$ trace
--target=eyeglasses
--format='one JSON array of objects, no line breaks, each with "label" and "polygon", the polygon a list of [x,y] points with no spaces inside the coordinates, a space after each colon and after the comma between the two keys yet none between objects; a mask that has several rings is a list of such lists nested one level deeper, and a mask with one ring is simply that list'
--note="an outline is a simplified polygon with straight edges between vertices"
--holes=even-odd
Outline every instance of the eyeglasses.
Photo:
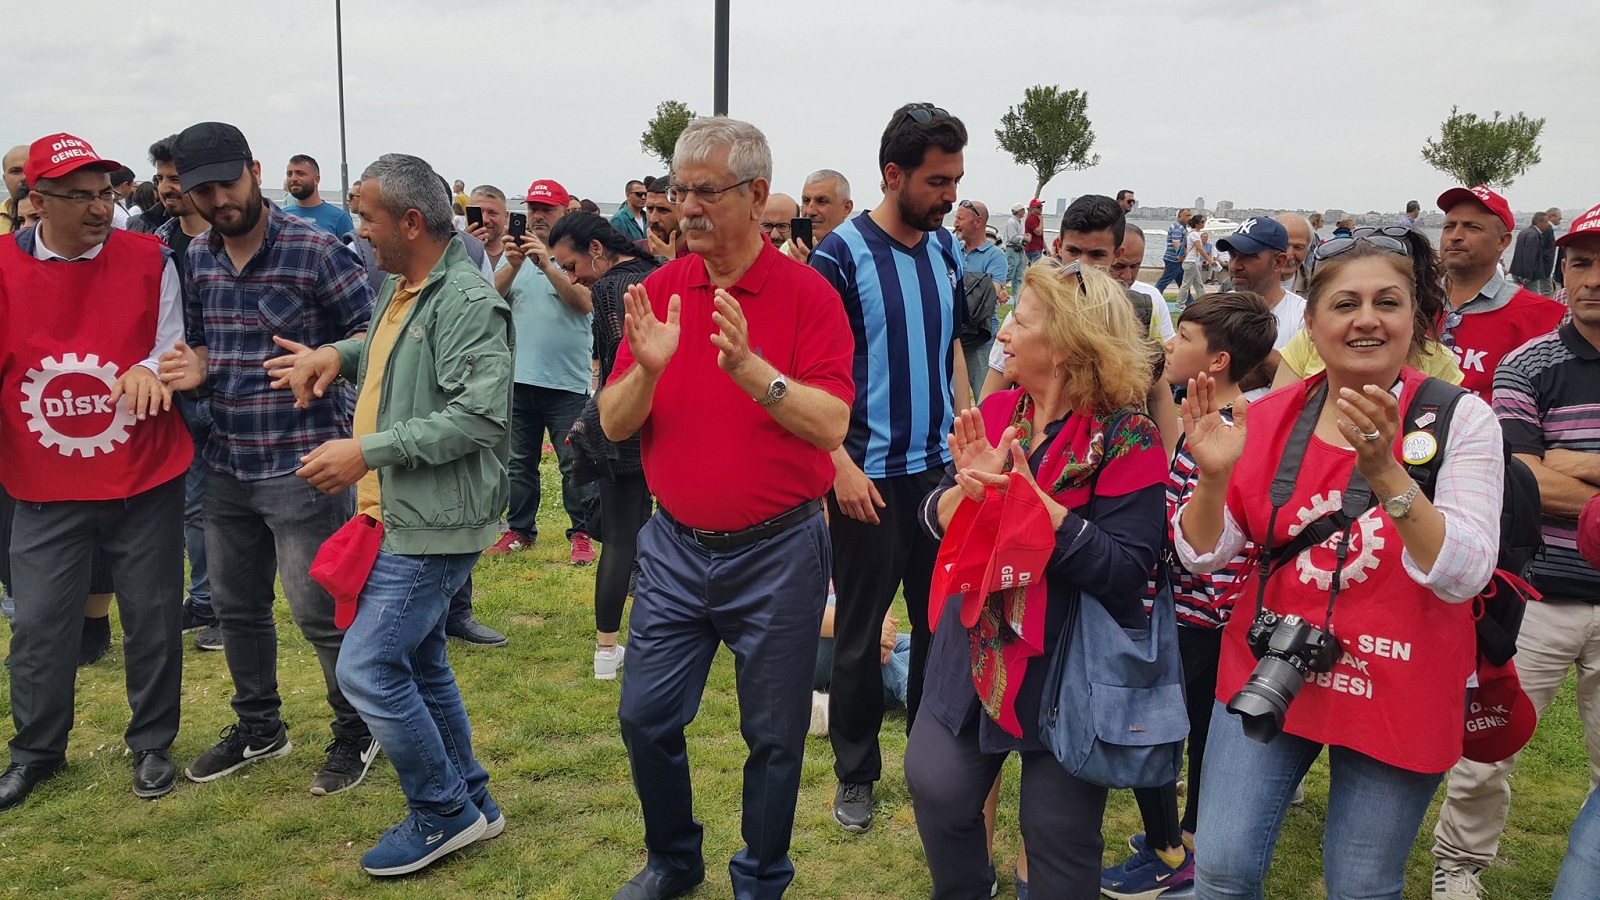
[{"label": "eyeglasses", "polygon": [[973,202],[969,199],[963,199],[959,201],[958,205],[976,214],[979,212]]},{"label": "eyeglasses", "polygon": [[119,198],[115,190],[109,189],[96,193],[84,191],[75,191],[64,194],[35,189],[36,193],[73,204],[86,206],[97,201],[105,203],[115,203]]},{"label": "eyeglasses", "polygon": [[667,194],[668,201],[675,204],[681,204],[692,194],[696,200],[703,204],[716,204],[722,200],[725,193],[740,187],[751,184],[755,179],[751,178],[740,181],[721,189],[707,187],[703,185],[692,187],[679,184],[668,185]]},{"label": "eyeglasses", "polygon": [[630,191],[628,195],[635,197],[643,197],[647,196],[647,192],[642,190],[638,191]]},{"label": "eyeglasses", "polygon": [[921,125],[928,125],[936,117],[941,117],[950,115],[947,111],[931,104],[920,104],[909,109],[904,115],[900,122],[910,119]]},{"label": "eyeglasses", "polygon": [[1411,257],[1411,246],[1408,238],[1412,230],[1404,226],[1391,226],[1377,227],[1365,226],[1355,230],[1350,237],[1335,238],[1322,242],[1315,252],[1313,262],[1313,273],[1316,263],[1332,258],[1349,251],[1360,243],[1366,243],[1383,250],[1399,254],[1407,257]]},{"label": "eyeglasses", "polygon": [[1461,324],[1463,317],[1459,311],[1452,309],[1443,316],[1441,333],[1439,337],[1439,342],[1446,347],[1453,349],[1455,345],[1455,340],[1453,334],[1453,329]]},{"label": "eyeglasses", "polygon": [[763,233],[782,232],[788,232],[791,226],[789,222],[764,222],[760,223],[760,227]]}]

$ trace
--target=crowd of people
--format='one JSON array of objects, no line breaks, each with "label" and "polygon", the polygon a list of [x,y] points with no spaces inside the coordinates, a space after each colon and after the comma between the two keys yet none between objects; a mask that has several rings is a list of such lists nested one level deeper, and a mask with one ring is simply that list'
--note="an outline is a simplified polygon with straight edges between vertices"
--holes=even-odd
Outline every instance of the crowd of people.
[{"label": "crowd of people", "polygon": [[[821,720],[833,755],[834,821],[855,835],[874,828],[886,704],[906,706],[905,777],[936,899],[972,900],[998,891],[993,830],[1004,761],[1021,757],[1019,898],[1262,897],[1280,827],[1314,761],[1329,759],[1322,873],[1329,897],[1401,897],[1408,853],[1440,783],[1449,784],[1434,835],[1433,898],[1478,898],[1504,828],[1516,755],[1574,666],[1593,779],[1600,780],[1594,612],[1600,597],[1600,442],[1589,411],[1600,404],[1600,206],[1558,235],[1544,212],[1519,236],[1505,198],[1483,185],[1445,190],[1440,246],[1406,222],[1334,232],[1298,215],[1250,218],[1211,245],[1201,212],[1179,212],[1154,286],[1138,279],[1146,249],[1132,191],[1077,197],[1049,237],[1037,199],[991,226],[988,205],[960,195],[968,133],[960,118],[927,102],[895,109],[879,141],[882,199],[858,214],[845,176],[826,168],[804,179],[799,199],[774,191],[771,150],[755,125],[719,116],[688,124],[667,175],[625,183],[626,202],[607,220],[553,179],[534,179],[515,212],[501,187],[447,182],[421,158],[387,153],[360,173],[343,209],[323,199],[314,158],[287,161],[284,206],[262,198],[263,169],[234,125],[202,121],[149,146],[155,196],[129,210],[133,173],[70,133],[46,136],[6,154],[0,263],[0,475],[14,736],[0,786],[0,810],[15,808],[66,765],[77,666],[106,652],[114,596],[124,636],[133,794],[151,800],[175,789],[184,632],[227,660],[235,722],[180,772],[202,784],[292,752],[277,679],[275,582],[320,663],[332,725],[312,795],[335,795],[360,785],[381,750],[395,768],[408,811],[360,860],[373,876],[407,875],[506,829],[457,687],[446,640],[503,647],[509,638],[474,615],[471,573],[481,556],[519,553],[536,543],[543,445],[555,450],[572,565],[596,565],[594,678],[622,679],[617,714],[644,822],[645,865],[614,897],[647,900],[690,893],[706,876],[685,737],[720,645],[733,651],[745,763],[740,848],[727,867],[737,898],[781,897],[796,873],[789,851],[808,730]],[[1185,778],[1112,779],[1069,760],[1055,727],[1068,698],[1126,673],[1073,679],[1074,629],[1092,608],[1127,633],[1176,635],[1156,648],[1180,675],[1177,739],[1188,733]],[[1544,548],[1525,572],[1498,572],[1516,465],[1536,482]],[[1488,662],[1476,624],[1491,581],[1543,595],[1521,609],[1514,664]],[[1600,803],[1591,796],[1576,817],[1556,896],[1600,897]],[[1154,703],[1154,689],[1129,685],[1070,706],[1111,744]],[[1108,792],[1132,786],[1144,826],[1118,864],[1102,867]],[[1202,283],[1226,253],[1224,290]]]}]

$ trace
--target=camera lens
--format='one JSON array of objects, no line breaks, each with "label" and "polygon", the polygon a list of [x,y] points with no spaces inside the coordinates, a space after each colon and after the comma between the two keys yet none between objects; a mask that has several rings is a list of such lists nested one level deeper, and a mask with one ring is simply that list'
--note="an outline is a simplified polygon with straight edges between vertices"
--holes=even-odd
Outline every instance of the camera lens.
[{"label": "camera lens", "polygon": [[1244,686],[1231,698],[1226,707],[1229,712],[1241,717],[1243,730],[1247,737],[1262,743],[1268,743],[1280,733],[1287,709],[1305,682],[1299,668],[1281,657],[1270,655],[1260,660]]}]

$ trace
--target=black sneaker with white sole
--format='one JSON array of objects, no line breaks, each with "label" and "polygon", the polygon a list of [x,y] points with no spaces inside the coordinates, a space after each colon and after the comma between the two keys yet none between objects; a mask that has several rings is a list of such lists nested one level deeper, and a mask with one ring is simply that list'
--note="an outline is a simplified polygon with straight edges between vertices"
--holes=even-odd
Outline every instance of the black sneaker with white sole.
[{"label": "black sneaker with white sole", "polygon": [[197,757],[184,771],[185,776],[194,782],[205,783],[229,774],[253,763],[287,756],[293,747],[287,736],[286,724],[280,722],[275,733],[268,735],[258,735],[236,724],[223,729],[220,742]]},{"label": "black sneaker with white sole", "polygon": [[847,783],[838,784],[833,809],[834,820],[845,830],[854,833],[865,833],[870,830],[874,818],[873,807],[874,795],[873,784],[869,782]]},{"label": "black sneaker with white sole", "polygon": [[202,651],[223,651],[223,641],[221,629],[217,624],[213,623],[205,627],[196,634],[193,642],[196,649]]},{"label": "black sneaker with white sole", "polygon": [[326,747],[327,757],[323,766],[311,782],[310,793],[316,796],[324,796],[338,793],[358,785],[364,778],[378,754],[380,747],[370,734],[358,739],[335,737]]}]

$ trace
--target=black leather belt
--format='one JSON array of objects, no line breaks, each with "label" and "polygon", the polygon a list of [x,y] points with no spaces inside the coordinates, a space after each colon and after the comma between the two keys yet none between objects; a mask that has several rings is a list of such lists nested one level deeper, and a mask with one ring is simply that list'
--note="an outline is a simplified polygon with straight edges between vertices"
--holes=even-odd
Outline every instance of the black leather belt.
[{"label": "black leather belt", "polygon": [[808,520],[822,510],[823,501],[818,498],[756,525],[737,531],[714,531],[692,528],[678,521],[663,506],[659,511],[669,524],[680,534],[711,550],[730,550],[778,535]]}]

